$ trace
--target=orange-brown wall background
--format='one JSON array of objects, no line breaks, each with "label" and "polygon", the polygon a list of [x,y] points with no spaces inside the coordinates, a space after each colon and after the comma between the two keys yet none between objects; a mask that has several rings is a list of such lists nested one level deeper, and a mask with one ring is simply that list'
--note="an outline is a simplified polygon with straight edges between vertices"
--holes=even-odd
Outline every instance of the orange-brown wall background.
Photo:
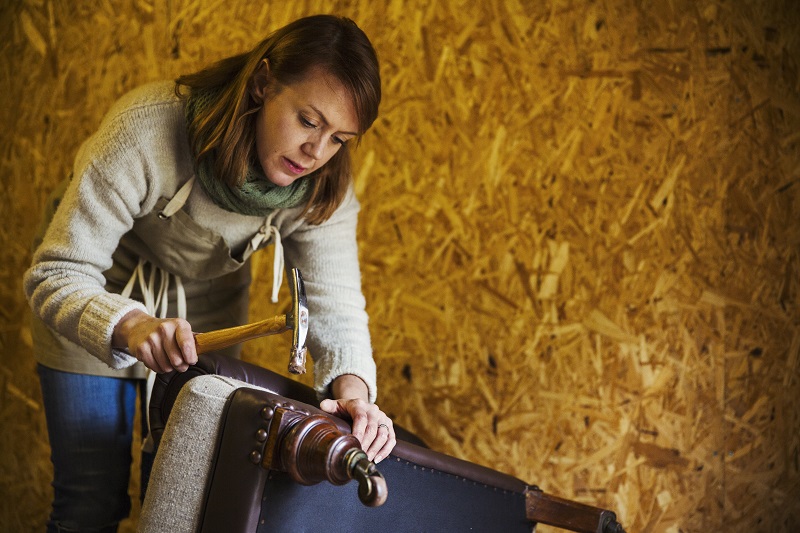
[{"label": "orange-brown wall background", "polygon": [[[359,229],[363,278],[378,369],[380,406],[438,450],[510,473],[557,495],[614,509],[630,532],[797,531],[800,526],[800,214],[800,5],[794,0],[333,1],[151,0],[92,1],[14,0],[0,5],[0,135],[2,190],[0,197],[0,531],[42,531],[51,495],[49,453],[21,278],[32,256],[29,246],[47,193],[67,174],[78,147],[118,96],[144,82],[172,77],[249,47],[271,30],[305,14],[332,12],[352,17],[371,37],[381,59],[384,90],[381,116],[356,152],[356,187],[363,206]],[[283,339],[249,342],[244,357],[284,373],[286,356]],[[268,250],[257,261],[252,318],[279,312],[264,296],[271,282]]]}]

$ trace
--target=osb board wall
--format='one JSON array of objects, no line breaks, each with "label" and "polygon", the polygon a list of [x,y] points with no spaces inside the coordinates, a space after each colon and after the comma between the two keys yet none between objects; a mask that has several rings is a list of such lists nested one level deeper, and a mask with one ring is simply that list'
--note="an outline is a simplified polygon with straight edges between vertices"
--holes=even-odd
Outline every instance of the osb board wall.
[{"label": "osb board wall", "polygon": [[[614,509],[629,531],[793,531],[800,527],[800,414],[798,272],[800,165],[799,8],[794,0],[748,1],[422,1],[260,2],[196,0],[66,1],[30,0],[0,6],[2,161],[0,384],[1,466],[0,531],[41,530],[49,503],[51,467],[20,279],[30,259],[29,243],[46,195],[69,169],[74,153],[114,99],[142,82],[176,76],[250,46],[270,30],[306,13],[333,12],[353,17],[372,38],[381,58],[384,87],[383,113],[356,153],[356,185],[363,207],[359,231],[364,285],[379,372],[380,406],[436,449],[513,474],[554,494]],[[284,339],[250,342],[245,357],[277,370],[285,368]],[[271,269],[259,269],[251,316],[272,315],[282,307],[266,303]]]}]

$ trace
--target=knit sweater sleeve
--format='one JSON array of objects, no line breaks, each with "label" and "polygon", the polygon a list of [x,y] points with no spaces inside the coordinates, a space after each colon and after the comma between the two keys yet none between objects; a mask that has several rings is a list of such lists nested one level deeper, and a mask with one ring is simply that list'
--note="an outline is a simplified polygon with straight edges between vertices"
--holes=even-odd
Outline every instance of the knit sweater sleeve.
[{"label": "knit sweater sleeve", "polygon": [[372,353],[365,302],[361,287],[356,230],[359,205],[351,189],[342,205],[329,220],[319,225],[304,225],[284,241],[284,254],[289,267],[297,267],[303,275],[309,308],[309,334],[307,344],[314,361],[315,388],[320,397],[331,397],[330,386],[335,377],[350,373],[359,377],[368,385],[370,403],[377,398],[376,368]]},{"label": "knit sweater sleeve", "polygon": [[148,209],[153,196],[148,157],[143,157],[136,122],[129,114],[116,114],[104,121],[97,133],[84,144],[77,156],[72,179],[39,246],[34,253],[32,264],[24,276],[24,290],[34,313],[56,332],[79,345],[112,368],[120,369],[133,365],[137,360],[125,351],[112,349],[111,342],[114,327],[125,314],[136,309],[146,311],[141,303],[106,291],[103,272],[112,267],[112,256],[121,238],[133,225],[134,219]]},{"label": "knit sweater sleeve", "polygon": [[101,179],[96,169],[90,167],[73,179],[64,196],[24,278],[24,288],[34,313],[61,335],[82,346],[89,352],[113,368],[126,368],[137,361],[125,352],[111,349],[111,338],[114,325],[129,311],[144,308],[141,304],[105,291],[103,272],[112,266],[112,254],[121,236],[132,224],[133,215],[139,207],[134,194],[122,194]]}]

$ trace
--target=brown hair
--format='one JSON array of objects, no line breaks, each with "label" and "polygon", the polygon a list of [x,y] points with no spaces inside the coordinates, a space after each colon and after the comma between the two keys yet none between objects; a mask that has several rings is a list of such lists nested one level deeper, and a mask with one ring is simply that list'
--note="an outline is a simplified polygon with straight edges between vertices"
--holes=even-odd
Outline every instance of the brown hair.
[{"label": "brown hair", "polygon": [[[248,166],[255,160],[255,115],[261,105],[250,96],[251,79],[262,61],[268,59],[270,75],[281,85],[289,85],[300,80],[314,67],[320,67],[340,81],[350,93],[357,115],[359,136],[366,132],[377,117],[381,94],[379,67],[376,54],[369,40],[360,28],[350,19],[328,15],[317,15],[299,19],[273,32],[249,52],[224,59],[198,72],[180,76],[176,81],[176,92],[182,96],[180,89],[183,85],[191,90],[209,89],[221,92],[219,98],[204,111],[198,112],[189,126],[190,140],[198,161],[214,153],[214,175],[232,186],[243,184]],[[352,180],[348,142],[324,166],[310,175],[314,184],[302,215],[311,223],[318,224],[327,220],[341,203]]]}]

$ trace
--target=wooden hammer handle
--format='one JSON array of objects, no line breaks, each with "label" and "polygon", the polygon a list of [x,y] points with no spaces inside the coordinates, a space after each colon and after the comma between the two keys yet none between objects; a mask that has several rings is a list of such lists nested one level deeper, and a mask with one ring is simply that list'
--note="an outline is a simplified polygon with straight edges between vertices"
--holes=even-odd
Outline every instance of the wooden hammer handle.
[{"label": "wooden hammer handle", "polygon": [[245,341],[264,336],[280,333],[292,329],[287,324],[286,316],[282,315],[249,324],[203,333],[199,333],[195,334],[196,349],[198,354],[201,354],[225,348]]}]

